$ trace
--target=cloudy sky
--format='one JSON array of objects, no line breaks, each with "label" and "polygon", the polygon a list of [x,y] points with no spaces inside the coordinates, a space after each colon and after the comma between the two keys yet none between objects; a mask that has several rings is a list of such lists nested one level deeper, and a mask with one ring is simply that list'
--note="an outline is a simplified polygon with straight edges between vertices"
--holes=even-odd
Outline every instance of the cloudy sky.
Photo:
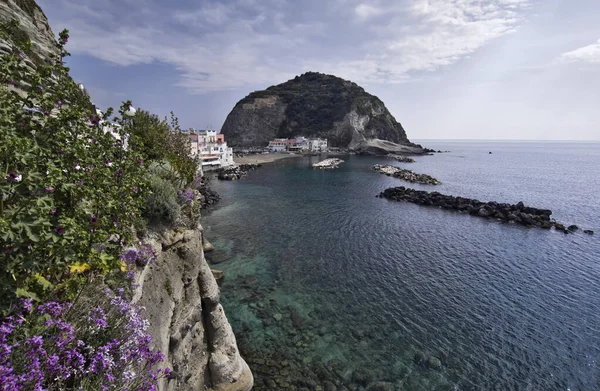
[{"label": "cloudy sky", "polygon": [[337,75],[359,83],[369,92],[380,97],[413,139],[553,139],[600,140],[600,0],[212,0],[38,0],[56,34],[65,27],[71,31],[69,64],[74,77],[88,87],[95,102],[102,107],[117,106],[123,99],[132,99],[134,104],[163,116],[173,109],[184,127],[219,128],[236,102],[252,91],[285,81],[309,70]]}]

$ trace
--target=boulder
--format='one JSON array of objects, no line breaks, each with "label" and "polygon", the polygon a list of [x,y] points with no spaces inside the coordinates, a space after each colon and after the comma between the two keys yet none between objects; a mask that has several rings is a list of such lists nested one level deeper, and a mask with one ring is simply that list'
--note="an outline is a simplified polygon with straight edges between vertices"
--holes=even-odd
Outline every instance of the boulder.
[{"label": "boulder", "polygon": [[583,232],[586,234],[590,235],[594,235],[594,231],[592,230],[584,230]]}]

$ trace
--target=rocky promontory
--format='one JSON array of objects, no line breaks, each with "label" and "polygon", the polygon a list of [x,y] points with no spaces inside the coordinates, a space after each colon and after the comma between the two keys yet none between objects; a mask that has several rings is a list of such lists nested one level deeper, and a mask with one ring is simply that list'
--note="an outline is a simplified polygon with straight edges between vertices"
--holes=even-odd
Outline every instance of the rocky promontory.
[{"label": "rocky promontory", "polygon": [[400,168],[389,165],[381,165],[377,164],[372,167],[377,172],[413,183],[416,183],[432,185],[437,185],[441,183],[440,181],[435,178],[425,174],[416,173],[410,170]]},{"label": "rocky promontory", "polygon": [[425,153],[421,146],[410,142],[402,125],[398,123],[379,98],[368,93],[361,87],[354,83],[335,76],[312,72],[308,72],[284,83],[270,87],[265,90],[253,92],[238,102],[228,116],[221,130],[231,146],[240,147],[266,146],[271,139],[278,138],[291,138],[299,136],[327,138],[330,147],[346,148],[351,151],[364,154],[385,155],[389,153],[406,154],[420,154]]},{"label": "rocky promontory", "polygon": [[[379,197],[397,201],[404,201],[414,203],[420,205],[433,207],[465,213],[478,217],[499,219],[506,222],[518,224],[531,227],[539,227],[545,229],[550,229],[553,227],[558,231],[569,233],[579,230],[578,226],[572,225],[567,227],[550,218],[552,211],[547,209],[542,209],[526,206],[521,202],[516,204],[500,203],[491,201],[487,202],[483,202],[479,200],[442,194],[438,192],[431,192],[423,191],[402,187],[389,188],[379,194]],[[586,229],[585,233],[590,234],[594,232]]]}]

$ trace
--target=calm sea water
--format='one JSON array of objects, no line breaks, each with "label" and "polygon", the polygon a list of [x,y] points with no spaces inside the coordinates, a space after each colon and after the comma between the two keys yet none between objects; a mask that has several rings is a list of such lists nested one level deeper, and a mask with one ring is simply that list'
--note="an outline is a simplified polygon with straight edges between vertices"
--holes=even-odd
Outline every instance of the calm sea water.
[{"label": "calm sea water", "polygon": [[[452,152],[417,158],[416,164],[397,163],[380,158],[349,156],[337,171],[316,171],[309,168],[319,157],[287,160],[264,166],[239,182],[213,181],[212,186],[223,197],[218,207],[202,218],[208,239],[218,248],[209,258],[227,275],[222,290],[223,303],[241,348],[256,377],[256,389],[361,390],[600,390],[600,143],[424,141],[423,145]],[[480,199],[516,203],[551,209],[556,220],[596,231],[596,236],[532,229],[406,203],[393,202],[374,197],[387,187],[401,185]],[[444,183],[435,187],[414,185],[370,171],[373,164],[385,162],[434,176]],[[418,363],[414,356],[439,359],[442,368],[431,368]]]}]

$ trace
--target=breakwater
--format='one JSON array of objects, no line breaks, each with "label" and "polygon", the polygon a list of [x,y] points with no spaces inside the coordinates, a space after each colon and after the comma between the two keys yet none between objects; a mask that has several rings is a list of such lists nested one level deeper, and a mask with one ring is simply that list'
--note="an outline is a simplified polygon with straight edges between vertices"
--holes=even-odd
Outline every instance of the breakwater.
[{"label": "breakwater", "polygon": [[[575,225],[566,226],[550,218],[552,211],[548,209],[542,209],[526,206],[521,202],[516,204],[500,203],[492,201],[484,202],[474,199],[442,194],[438,192],[431,192],[423,191],[402,187],[389,188],[379,194],[379,197],[397,201],[404,201],[426,206],[434,207],[466,213],[475,216],[485,218],[493,218],[507,222],[533,227],[539,227],[545,229],[550,229],[553,227],[558,231],[570,233],[580,229]],[[592,230],[583,230],[587,234],[593,234]]]},{"label": "breakwater", "polygon": [[442,183],[439,180],[433,177],[426,174],[421,174],[413,172],[413,171],[389,165],[383,165],[377,164],[373,166],[374,170],[382,174],[404,180],[412,183],[416,183],[432,185],[437,185]]},{"label": "breakwater", "polygon": [[313,163],[312,167],[318,169],[334,169],[339,167],[339,164],[343,163],[344,161],[340,159],[336,158],[330,158],[314,164]]},{"label": "breakwater", "polygon": [[414,159],[406,156],[393,154],[388,154],[386,157],[386,158],[395,160],[402,163],[414,163],[415,161]]}]

